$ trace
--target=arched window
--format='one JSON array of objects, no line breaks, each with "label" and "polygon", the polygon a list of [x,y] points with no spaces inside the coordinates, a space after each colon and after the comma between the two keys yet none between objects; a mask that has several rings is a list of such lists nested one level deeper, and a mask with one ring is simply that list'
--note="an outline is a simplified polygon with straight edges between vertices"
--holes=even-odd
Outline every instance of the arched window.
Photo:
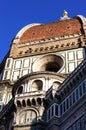
[{"label": "arched window", "polygon": [[20,107],[21,107],[21,103],[18,99],[17,101],[17,106]]},{"label": "arched window", "polygon": [[32,84],[32,91],[35,91],[42,90],[43,82],[40,80],[35,80]]},{"label": "arched window", "polygon": [[35,111],[31,110],[29,110],[26,115],[26,122],[28,123],[32,123],[36,122],[36,115]]},{"label": "arched window", "polygon": [[32,100],[32,105],[36,105],[36,102],[34,98]]},{"label": "arched window", "polygon": [[37,102],[40,106],[42,102],[42,99],[41,98],[37,98]]},{"label": "arched window", "polygon": [[29,98],[27,101],[27,106],[31,106],[31,102]]},{"label": "arched window", "polygon": [[25,107],[26,107],[26,103],[25,100],[22,100],[22,106]]},{"label": "arched window", "polygon": [[35,111],[33,110],[24,110],[26,111],[22,111],[20,114],[20,120],[19,118],[20,121],[21,126],[22,125],[36,122],[37,118],[37,115]]},{"label": "arched window", "polygon": [[22,94],[23,92],[23,86],[20,86],[17,91],[17,94]]}]

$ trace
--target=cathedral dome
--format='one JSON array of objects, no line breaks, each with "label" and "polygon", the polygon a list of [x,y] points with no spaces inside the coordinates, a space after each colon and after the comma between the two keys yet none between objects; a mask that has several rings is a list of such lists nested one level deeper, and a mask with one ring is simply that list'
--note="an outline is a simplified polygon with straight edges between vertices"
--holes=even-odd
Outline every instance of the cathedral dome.
[{"label": "cathedral dome", "polygon": [[82,29],[83,30],[82,24],[83,26],[83,20],[81,20],[85,18],[84,17],[79,15],[78,16],[70,19],[59,20],[59,21],[46,24],[32,24],[28,25],[21,29],[17,35],[16,34],[16,38],[18,38],[18,42],[16,43],[20,44],[30,42],[41,40],[50,38],[61,37],[68,35],[83,33]]}]

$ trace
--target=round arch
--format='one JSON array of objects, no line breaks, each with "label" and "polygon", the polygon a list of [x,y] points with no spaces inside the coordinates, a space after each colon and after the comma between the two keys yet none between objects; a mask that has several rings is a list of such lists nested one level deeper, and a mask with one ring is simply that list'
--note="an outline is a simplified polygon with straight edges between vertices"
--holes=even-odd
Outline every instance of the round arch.
[{"label": "round arch", "polygon": [[24,124],[32,124],[36,122],[37,120],[38,115],[39,117],[38,112],[37,110],[33,108],[28,108],[30,109],[23,109],[23,110],[19,112],[19,124],[23,125]]},{"label": "round arch", "polygon": [[62,69],[63,63],[63,58],[61,56],[50,54],[51,55],[47,55],[40,58],[36,60],[33,64],[33,69],[32,67],[33,71],[33,72],[40,71],[45,71],[56,72],[60,71],[61,67]]},{"label": "round arch", "polygon": [[43,89],[43,81],[42,81],[38,79],[36,81],[35,79],[32,83],[31,90],[34,91],[39,91]]}]

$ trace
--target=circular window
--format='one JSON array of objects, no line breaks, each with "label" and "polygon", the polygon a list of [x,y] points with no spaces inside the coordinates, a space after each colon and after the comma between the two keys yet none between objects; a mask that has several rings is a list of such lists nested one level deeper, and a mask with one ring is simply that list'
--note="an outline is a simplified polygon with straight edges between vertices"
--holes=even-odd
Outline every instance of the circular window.
[{"label": "circular window", "polygon": [[40,70],[45,71],[49,71],[56,72],[60,69],[60,65],[58,64],[56,63],[58,62],[50,62],[43,64],[40,68]]},{"label": "circular window", "polygon": [[54,55],[47,55],[35,61],[33,65],[33,69],[34,73],[36,71],[44,71],[57,72],[62,68],[63,64],[63,60],[60,56]]}]

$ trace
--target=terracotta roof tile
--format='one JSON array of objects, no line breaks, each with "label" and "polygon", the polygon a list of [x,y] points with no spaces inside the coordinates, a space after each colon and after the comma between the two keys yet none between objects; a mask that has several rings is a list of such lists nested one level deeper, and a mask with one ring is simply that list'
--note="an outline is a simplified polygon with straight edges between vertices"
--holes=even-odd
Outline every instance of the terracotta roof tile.
[{"label": "terracotta roof tile", "polygon": [[27,42],[31,42],[32,41],[44,39],[48,38],[52,38],[61,36],[74,34],[79,33],[81,32],[82,28],[82,26],[80,22],[77,18],[73,18],[71,19],[63,20],[56,22],[45,24],[37,25],[30,28],[25,31],[20,38],[19,43],[20,44]]}]

